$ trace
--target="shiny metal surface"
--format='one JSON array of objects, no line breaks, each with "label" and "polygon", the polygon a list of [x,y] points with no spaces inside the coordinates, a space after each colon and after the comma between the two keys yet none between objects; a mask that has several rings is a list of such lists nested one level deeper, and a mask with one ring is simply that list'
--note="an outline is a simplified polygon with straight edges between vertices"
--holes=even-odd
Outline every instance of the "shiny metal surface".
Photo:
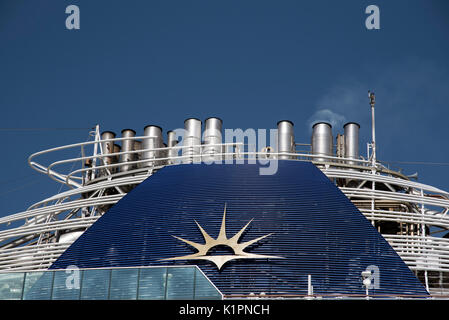
[{"label": "shiny metal surface", "polygon": [[294,135],[294,125],[292,121],[286,120],[282,120],[277,123],[278,133],[278,145],[279,159],[292,159],[293,157],[289,155],[283,155],[283,153],[293,153],[295,148]]},{"label": "shiny metal surface", "polygon": [[183,146],[188,147],[182,149],[182,156],[188,156],[188,158],[183,159],[182,162],[185,163],[200,162],[201,160],[199,156],[201,149],[201,138],[202,124],[201,120],[194,118],[186,119],[184,123],[185,135],[183,139]]},{"label": "shiny metal surface", "polygon": [[223,158],[220,154],[222,151],[222,146],[216,144],[222,144],[222,120],[215,117],[211,117],[205,120],[205,129],[203,135],[203,145],[204,143],[203,152],[203,161],[211,161],[220,160]]},{"label": "shiny metal surface", "polygon": [[[129,165],[125,163],[135,160],[133,158],[133,154],[129,154],[125,153],[121,155],[120,159],[120,163],[125,164],[119,167],[121,172],[125,172],[133,169],[133,165]],[[134,139],[127,139],[122,141],[122,152],[126,152],[133,151],[134,149]],[[136,133],[134,130],[130,129],[125,129],[121,131],[122,135],[122,138],[134,138]]]},{"label": "shiny metal surface", "polygon": [[[114,142],[112,141],[103,141],[101,144],[103,155],[105,155],[110,154],[114,152]],[[110,131],[106,131],[101,134],[101,139],[104,140],[113,139],[117,136],[114,132]],[[108,165],[115,163],[115,159],[116,160],[114,156],[106,156],[108,157],[103,157],[103,164]],[[107,169],[103,169],[105,170],[102,170],[102,175],[108,175]]]},{"label": "shiny metal surface", "polygon": [[337,134],[336,142],[336,155],[337,157],[344,158],[345,156],[345,136],[341,134]]},{"label": "shiny metal surface", "polygon": [[83,234],[83,231],[74,231],[72,232],[64,233],[59,236],[58,243],[73,243],[77,238]]},{"label": "shiny metal surface", "polygon": [[[176,132],[171,130],[167,132],[167,146],[171,148],[177,145],[178,144],[178,140],[176,138]],[[179,149],[169,149],[168,152],[168,157],[170,158],[177,157]],[[170,160],[168,160],[168,164],[172,164],[176,162],[172,159]]]},{"label": "shiny metal surface", "polygon": [[[163,149],[165,150],[161,150],[160,155],[161,153],[161,158],[167,158],[168,156],[168,149]],[[168,164],[168,160],[162,160],[158,161],[159,163],[159,165],[166,165]],[[162,147],[165,148],[167,148],[167,144],[165,143],[163,143]]]},{"label": "shiny metal surface", "polygon": [[[136,151],[141,150],[142,148],[142,141],[138,140],[134,140],[134,146],[133,150]],[[141,152],[137,152],[139,153],[134,153],[133,156],[134,161],[137,161],[142,159],[142,155]],[[141,167],[141,163],[139,163],[135,165],[138,169],[139,168]]]},{"label": "shiny metal surface", "polygon": [[[142,140],[142,149],[144,150],[149,149],[162,148],[163,146],[162,128],[158,126],[153,125],[149,125],[144,128],[144,136],[149,137]],[[153,160],[161,157],[161,150],[151,150],[149,151],[142,151],[142,159],[149,159]],[[144,162],[143,166],[150,167],[154,165],[157,165],[158,161],[147,161],[149,162]]]},{"label": "shiny metal surface", "polygon": [[[345,147],[345,157],[347,158],[354,159],[358,159],[359,157],[359,135],[360,125],[354,122],[349,122],[344,125]],[[355,162],[353,161],[349,161],[346,163],[351,164],[355,164]]]},{"label": "shiny metal surface", "polygon": [[[332,128],[331,124],[324,122],[320,122],[313,125],[312,140],[312,154],[317,155],[332,156],[333,145]],[[325,161],[325,158],[315,158],[315,161]]]},{"label": "shiny metal surface", "polygon": [[[113,148],[113,153],[120,153],[121,151],[121,146],[119,144],[115,144],[115,142]],[[113,155],[113,163],[118,163],[120,158],[120,156],[119,155],[115,155],[114,157]],[[119,168],[117,167],[114,167],[110,168],[110,172],[111,171],[115,173],[118,172]]]}]

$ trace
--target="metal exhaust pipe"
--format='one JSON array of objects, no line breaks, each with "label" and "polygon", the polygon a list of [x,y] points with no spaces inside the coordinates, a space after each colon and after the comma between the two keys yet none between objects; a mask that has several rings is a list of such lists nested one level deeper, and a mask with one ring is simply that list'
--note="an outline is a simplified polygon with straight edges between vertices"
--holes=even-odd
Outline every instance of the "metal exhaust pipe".
[{"label": "metal exhaust pipe", "polygon": [[201,120],[194,118],[190,118],[185,120],[184,124],[185,128],[185,135],[183,141],[183,146],[188,148],[182,148],[182,156],[188,156],[188,158],[183,159],[183,163],[201,162],[199,157],[201,148],[201,132],[202,124]]},{"label": "metal exhaust pipe", "polygon": [[343,158],[345,157],[345,135],[339,134],[337,134],[336,143],[336,157]]},{"label": "metal exhaust pipe", "polygon": [[[138,140],[135,140],[134,142],[134,146],[133,150],[136,151],[143,149],[142,148],[142,141]],[[133,156],[134,161],[137,161],[141,160],[141,152],[136,152],[138,153],[134,153]],[[140,168],[142,166],[141,163],[139,163],[135,165],[136,168]]]},{"label": "metal exhaust pipe", "polygon": [[[167,146],[171,148],[177,145],[178,144],[178,140],[176,138],[176,132],[171,130],[167,132]],[[179,149],[168,149],[168,157],[172,158],[178,156]],[[171,159],[166,162],[169,164],[173,164],[175,163],[175,159]]]},{"label": "metal exhaust pipe", "polygon": [[[345,158],[355,159],[355,160],[359,159],[359,135],[360,125],[357,123],[353,122],[349,122],[344,125],[345,147]],[[353,165],[357,163],[354,161],[347,161],[348,164],[352,164]]]},{"label": "metal exhaust pipe", "polygon": [[[333,146],[332,127],[330,123],[324,122],[319,122],[313,125],[312,140],[312,154],[315,155],[332,156],[333,152]],[[324,158],[314,158],[313,162],[314,161],[318,161],[322,162],[327,161],[331,161]]]},{"label": "metal exhaust pipe", "polygon": [[279,159],[293,159],[293,156],[289,155],[282,155],[288,153],[294,153],[295,151],[294,133],[293,122],[286,120],[282,120],[277,123],[278,133],[278,147]]},{"label": "metal exhaust pipe", "polygon": [[[108,142],[103,142],[101,143],[103,155],[105,155],[110,154],[114,152],[114,142],[112,141],[106,141]],[[110,131],[106,131],[101,134],[101,140],[113,139],[117,136],[114,132]],[[102,158],[102,161],[104,165],[109,165],[114,163],[114,157],[112,156],[106,156]],[[113,168],[105,168],[100,171],[102,171],[101,175],[108,175],[107,169],[109,172],[113,173]]]},{"label": "metal exhaust pipe", "polygon": [[[117,144],[114,144],[114,150],[113,148],[114,153],[119,153],[121,150],[121,146]],[[113,163],[119,163],[119,155],[117,155],[113,157]],[[115,173],[119,171],[119,167],[117,166],[116,166],[111,169],[114,173]]]},{"label": "metal exhaust pipe", "polygon": [[[161,154],[161,158],[167,158],[168,156],[168,149],[163,149],[165,150],[162,150]],[[164,165],[168,164],[168,160],[161,160],[160,163],[160,165]],[[165,143],[164,142],[162,148],[167,148],[167,144]]]},{"label": "metal exhaust pipe", "polygon": [[[162,128],[158,126],[154,125],[147,125],[144,129],[144,136],[149,138],[143,139],[142,146],[143,149],[150,149],[161,148],[163,147]],[[155,166],[159,164],[158,162],[153,160],[161,157],[161,151],[157,150],[158,151],[144,151],[142,154],[142,158],[151,160],[152,161],[144,162],[142,166],[146,166],[150,167]]]},{"label": "metal exhaust pipe", "polygon": [[[127,152],[135,150],[134,149],[134,140],[132,139],[125,139],[127,140],[122,140],[122,153],[120,159],[120,163],[126,164],[125,163],[135,160],[132,158],[134,158],[133,154],[123,154],[123,152]],[[131,138],[135,137],[136,133],[134,130],[130,129],[125,129],[121,131],[122,135],[122,138]],[[120,166],[120,172],[126,172],[133,169],[135,167],[132,165],[124,165]]]},{"label": "metal exhaust pipe", "polygon": [[212,146],[207,146],[209,145],[218,144],[222,144],[222,119],[215,117],[210,117],[205,120],[205,129],[203,135],[204,144],[203,151],[204,156],[202,161],[211,161],[222,160],[222,146],[218,145]]}]

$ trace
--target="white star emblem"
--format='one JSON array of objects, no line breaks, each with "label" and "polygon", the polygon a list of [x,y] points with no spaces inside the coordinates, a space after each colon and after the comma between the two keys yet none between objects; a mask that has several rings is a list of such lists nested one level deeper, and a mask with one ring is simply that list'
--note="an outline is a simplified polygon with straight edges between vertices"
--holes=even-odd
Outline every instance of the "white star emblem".
[{"label": "white star emblem", "polygon": [[[238,241],[244,231],[254,219],[252,219],[236,234],[232,237],[228,239],[226,235],[226,227],[225,223],[226,217],[226,203],[225,206],[221,226],[218,238],[214,239],[195,221],[203,236],[206,243],[202,244],[183,239],[172,235],[173,237],[186,243],[198,250],[198,252],[193,254],[184,256],[162,259],[158,261],[169,260],[190,260],[194,259],[207,260],[213,262],[218,268],[220,270],[224,264],[232,260],[239,259],[259,259],[263,258],[278,259],[283,257],[267,255],[254,254],[245,252],[244,249],[253,244],[273,234],[271,233],[249,241],[241,243],[238,243]],[[222,245],[230,247],[234,253],[233,255],[220,255],[212,256],[207,254],[211,248]]]}]

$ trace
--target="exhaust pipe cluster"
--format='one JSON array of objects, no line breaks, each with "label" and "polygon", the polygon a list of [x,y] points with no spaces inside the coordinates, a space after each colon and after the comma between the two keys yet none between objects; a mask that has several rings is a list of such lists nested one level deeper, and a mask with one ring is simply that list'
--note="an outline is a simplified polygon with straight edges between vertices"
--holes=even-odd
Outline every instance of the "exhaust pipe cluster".
[{"label": "exhaust pipe cluster", "polygon": [[[167,143],[164,143],[162,128],[156,125],[147,125],[144,129],[142,141],[134,139],[136,135],[135,131],[131,129],[124,129],[121,133],[121,146],[110,141],[102,141],[116,138],[116,134],[110,131],[106,131],[101,134],[101,143],[103,156],[103,165],[109,165],[119,163],[123,165],[108,168],[102,170],[101,175],[106,175],[121,172],[128,172],[139,168],[152,167],[176,163],[173,159],[168,160],[165,158],[173,158],[179,156],[180,153],[183,156],[182,163],[186,163],[199,162],[203,160],[220,160],[222,151],[220,145],[222,142],[222,120],[215,117],[211,117],[205,120],[205,126],[204,139],[203,144],[201,139],[202,135],[202,121],[195,118],[189,118],[184,121],[184,134],[182,138],[182,152],[179,152],[180,148],[173,148],[179,145],[176,132],[172,130],[167,132]],[[108,154],[117,153],[126,152],[119,157],[115,156],[108,156]],[[135,164],[131,161],[148,160]],[[149,149],[163,149],[161,150],[147,150]],[[143,152],[133,152],[141,150]],[[200,154],[204,154],[201,159]]]},{"label": "exhaust pipe cluster", "polygon": [[[359,138],[360,124],[353,122],[349,122],[344,125],[344,135],[337,135],[337,149],[335,153],[334,152],[332,129],[331,124],[326,122],[318,122],[313,125],[312,130],[312,138],[311,140],[312,154],[318,156],[328,156],[326,157],[334,156],[347,158],[355,160],[359,160]],[[333,160],[322,157],[315,157],[313,161],[322,162],[330,162]],[[356,161],[346,161],[346,163],[352,165],[356,164]]]},{"label": "exhaust pipe cluster", "polygon": [[[225,150],[222,137],[223,121],[216,117],[209,117],[204,122],[204,133],[203,129],[203,122],[196,118],[189,118],[184,121],[184,131],[181,142],[182,148],[176,148],[181,143],[177,140],[179,133],[171,130],[167,132],[167,143],[164,143],[162,128],[156,125],[148,125],[144,128],[142,140],[135,140],[136,132],[131,129],[124,129],[121,133],[121,145],[116,144],[112,141],[102,141],[116,138],[116,133],[107,130],[101,134],[101,143],[104,165],[118,164],[122,165],[103,169],[101,174],[106,175],[121,172],[128,172],[136,169],[148,167],[156,167],[175,163],[174,158],[182,155],[181,163],[213,162],[223,160],[222,154]],[[313,162],[328,162],[332,160],[325,158],[334,156],[347,158],[346,163],[354,165],[359,158],[359,135],[360,125],[354,122],[349,122],[344,125],[344,135],[338,135],[336,152],[334,153],[333,137],[331,124],[326,122],[319,122],[312,125],[311,152],[314,156]],[[271,150],[279,154],[275,158],[282,160],[294,159],[296,150],[293,121],[282,120],[277,123],[277,146],[270,146]],[[119,157],[108,155],[121,152],[126,152]],[[143,160],[137,164],[131,162]]]},{"label": "exhaust pipe cluster", "polygon": [[[203,161],[211,161],[211,162],[223,160],[222,153],[226,153],[226,148],[222,144],[223,121],[217,117],[209,117],[204,122],[204,133],[203,130],[203,124],[201,120],[196,118],[189,118],[184,121],[184,132],[181,145],[183,147],[181,152],[178,151],[182,148],[175,148],[179,143],[177,134],[174,130],[167,131],[167,144],[163,140],[162,128],[156,125],[147,125],[144,129],[142,141],[134,139],[136,135],[135,131],[131,129],[124,129],[121,133],[121,146],[110,141],[102,141],[103,164],[107,165],[120,163],[121,165],[102,170],[102,175],[110,174],[120,172],[126,172],[141,168],[158,166],[175,163],[173,158],[182,155],[182,163],[197,163]],[[277,123],[278,135],[277,146],[280,154],[279,159],[292,159],[295,148],[293,122],[286,120],[282,120]],[[116,134],[110,131],[106,131],[101,134],[101,140],[116,139]],[[128,152],[119,156],[107,156],[111,153]],[[128,163],[137,160],[148,160],[138,163]],[[147,150],[150,149],[157,149],[168,147],[169,148],[162,150]],[[159,159],[171,158],[170,160],[161,160]],[[141,150],[143,152],[132,152]]]}]

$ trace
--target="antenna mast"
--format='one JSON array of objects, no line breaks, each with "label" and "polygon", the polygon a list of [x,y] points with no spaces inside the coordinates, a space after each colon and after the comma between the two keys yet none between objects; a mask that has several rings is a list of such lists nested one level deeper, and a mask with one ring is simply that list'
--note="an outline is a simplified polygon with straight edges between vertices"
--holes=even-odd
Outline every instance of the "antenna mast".
[{"label": "antenna mast", "polygon": [[371,111],[372,115],[372,144],[371,142],[372,152],[371,158],[372,166],[375,167],[376,165],[376,147],[375,128],[375,94],[369,90],[368,91],[368,96],[370,100]]}]

